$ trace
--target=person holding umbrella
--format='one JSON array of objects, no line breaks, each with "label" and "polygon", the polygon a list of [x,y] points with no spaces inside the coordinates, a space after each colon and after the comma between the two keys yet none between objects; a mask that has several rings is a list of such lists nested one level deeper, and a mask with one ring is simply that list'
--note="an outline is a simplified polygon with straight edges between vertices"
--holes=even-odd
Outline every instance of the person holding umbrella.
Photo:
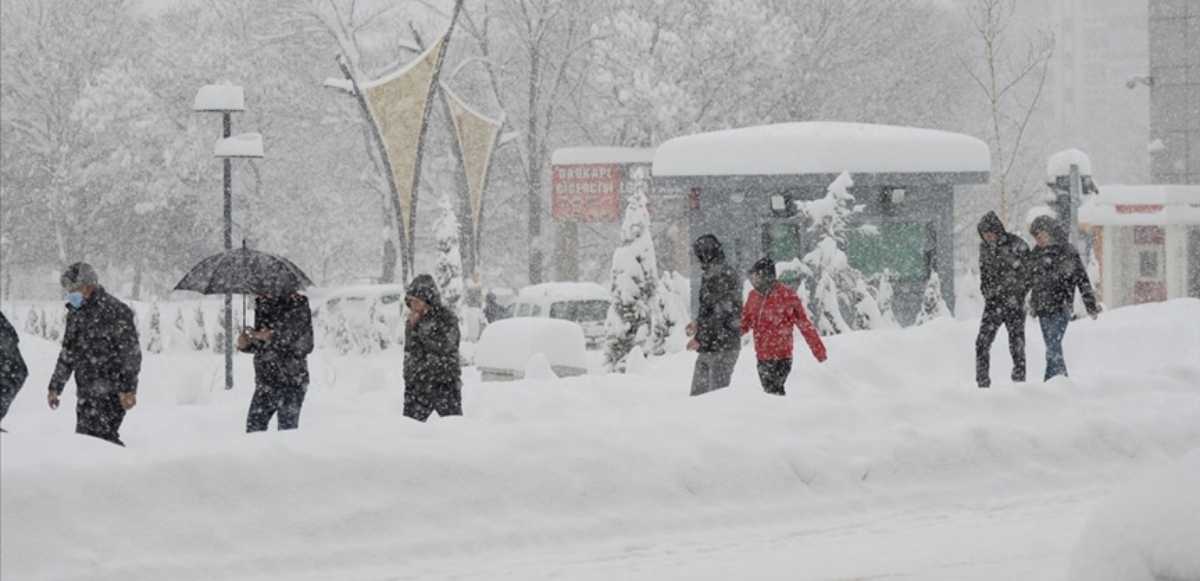
[{"label": "person holding umbrella", "polygon": [[99,283],[97,274],[89,264],[80,262],[70,265],[60,278],[67,300],[66,328],[59,357],[48,388],[48,405],[53,410],[59,407],[61,394],[68,380],[74,375],[77,390],[76,433],[96,437],[124,447],[119,437],[119,430],[127,411],[135,406],[142,357],[133,312],[128,306],[108,293]]},{"label": "person holding umbrella", "polygon": [[266,431],[272,416],[277,415],[278,430],[296,429],[299,425],[299,417],[310,379],[306,357],[312,352],[314,343],[311,313],[307,297],[297,292],[284,295],[259,294],[255,300],[255,328],[244,330],[237,339],[238,351],[253,353],[256,386],[247,417],[247,432]]},{"label": "person holding umbrella", "polygon": [[312,285],[311,280],[295,265],[285,258],[249,249],[244,247],[208,257],[199,263],[176,285],[175,290],[195,291],[204,294],[226,294],[255,295],[255,327],[240,334],[236,342],[237,350],[253,354],[256,384],[247,419],[247,432],[265,431],[272,416],[278,415],[278,429],[296,429],[309,381],[307,355],[313,351],[312,317],[307,298],[298,291]]}]

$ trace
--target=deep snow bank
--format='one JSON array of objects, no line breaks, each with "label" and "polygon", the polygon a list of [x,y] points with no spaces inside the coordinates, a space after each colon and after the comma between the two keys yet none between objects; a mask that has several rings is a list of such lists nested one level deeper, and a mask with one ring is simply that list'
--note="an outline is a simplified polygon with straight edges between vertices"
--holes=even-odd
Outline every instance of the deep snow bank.
[{"label": "deep snow bank", "polygon": [[[978,390],[973,385],[974,322],[939,321],[913,330],[849,334],[829,339],[830,362],[818,366],[800,344],[787,398],[766,397],[758,387],[751,350],[742,354],[731,389],[697,399],[687,397],[693,355],[672,356],[652,363],[644,373],[481,385],[472,369],[466,375],[465,418],[438,419],[425,426],[403,419],[399,357],[314,359],[312,386],[299,433],[241,434],[249,392],[249,359],[238,358],[239,388],[232,392],[210,389],[221,382],[219,357],[147,356],[140,403],[122,431],[128,450],[75,436],[69,398],[56,414],[45,410],[44,389],[56,347],[33,339],[23,342],[34,373],[4,425],[13,432],[0,437],[0,575],[17,579],[202,579],[262,576],[273,567],[335,572],[348,564],[392,563],[415,555],[448,554],[694,527],[731,518],[787,518],[778,504],[802,505],[806,514],[968,493],[985,495],[1084,481],[1120,482],[1132,466],[1162,462],[1200,445],[1200,300],[1121,309],[1071,326],[1065,344],[1073,379]],[[1041,376],[1043,349],[1035,324],[1028,331],[1030,377]],[[994,380],[1008,376],[1007,349],[1001,336],[993,353]]]}]

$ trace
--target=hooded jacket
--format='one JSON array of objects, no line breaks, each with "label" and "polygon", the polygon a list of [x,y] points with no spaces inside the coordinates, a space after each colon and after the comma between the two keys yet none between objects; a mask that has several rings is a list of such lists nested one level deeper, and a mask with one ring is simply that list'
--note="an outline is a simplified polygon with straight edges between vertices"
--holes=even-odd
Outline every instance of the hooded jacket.
[{"label": "hooded jacket", "polygon": [[19,390],[27,378],[28,370],[19,349],[19,336],[4,315],[0,312],[0,398],[5,393],[14,393]]},{"label": "hooded jacket", "polygon": [[998,239],[994,244],[982,239],[980,246],[980,290],[987,303],[992,305],[1005,306],[1016,309],[1023,308],[1025,294],[1029,291],[1029,275],[1028,270],[1029,248],[1026,242],[1019,237],[1006,231],[996,212],[989,211],[979,222],[978,231],[981,237],[987,232],[997,233]]},{"label": "hooded jacket", "polygon": [[279,297],[260,297],[255,299],[255,329],[260,331],[269,329],[273,332],[270,341],[253,341],[246,350],[253,353],[256,382],[259,387],[284,387],[303,388],[308,386],[310,379],[306,358],[314,349],[312,317],[307,297],[299,294]]},{"label": "hooded jacket", "polygon": [[695,338],[699,345],[699,352],[722,352],[740,349],[742,298],[738,279],[732,268],[726,264],[721,244],[712,234],[699,237],[692,247],[702,269],[701,286],[699,292],[699,311],[696,318],[697,330]]},{"label": "hooded jacket", "polygon": [[133,311],[125,304],[111,295],[102,287],[97,286],[91,296],[77,309],[67,305],[66,328],[55,370],[50,380],[49,391],[60,394],[73,374],[80,397],[97,396],[130,392],[136,393],[142,358],[138,334],[134,322]]},{"label": "hooded jacket", "polygon": [[740,328],[742,333],[753,331],[756,354],[759,361],[793,359],[793,328],[799,328],[814,357],[821,362],[826,361],[826,349],[817,331],[809,319],[804,306],[795,292],[784,284],[772,280],[765,293],[756,289],[751,292],[742,314]]},{"label": "hooded jacket", "polygon": [[407,389],[427,390],[442,387],[459,388],[461,379],[461,371],[459,353],[460,335],[458,319],[455,314],[443,305],[436,283],[430,275],[422,274],[414,278],[407,290],[407,296],[419,298],[429,306],[429,310],[415,323],[406,327],[404,351],[404,378]]}]

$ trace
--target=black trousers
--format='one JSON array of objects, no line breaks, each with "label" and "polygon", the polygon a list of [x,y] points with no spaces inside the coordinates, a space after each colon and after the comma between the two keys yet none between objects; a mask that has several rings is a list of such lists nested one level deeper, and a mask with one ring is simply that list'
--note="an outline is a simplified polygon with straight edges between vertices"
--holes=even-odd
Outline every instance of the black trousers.
[{"label": "black trousers", "polygon": [[1023,308],[1010,306],[999,303],[988,302],[985,307],[976,344],[976,374],[977,384],[981,387],[990,386],[990,350],[999,328],[1005,325],[1009,341],[1009,348],[1013,364],[1011,379],[1015,382],[1024,382],[1026,374],[1025,343],[1025,323],[1026,317]]},{"label": "black trousers", "polygon": [[247,433],[267,430],[271,417],[277,414],[278,430],[298,429],[300,413],[306,393],[307,386],[290,387],[276,386],[258,386],[252,398],[247,418]]},{"label": "black trousers", "polygon": [[119,430],[126,413],[121,404],[117,393],[97,394],[80,393],[77,400],[76,412],[77,418],[76,433],[96,437],[124,447],[119,437]]},{"label": "black trousers", "polygon": [[441,417],[463,415],[461,391],[461,383],[456,382],[445,384],[406,386],[404,398],[404,415],[413,419],[424,422],[436,411]]},{"label": "black trousers", "polygon": [[776,360],[760,360],[757,364],[757,369],[764,391],[769,394],[778,395],[785,395],[785,382],[791,370],[793,361],[792,359],[780,359]]}]

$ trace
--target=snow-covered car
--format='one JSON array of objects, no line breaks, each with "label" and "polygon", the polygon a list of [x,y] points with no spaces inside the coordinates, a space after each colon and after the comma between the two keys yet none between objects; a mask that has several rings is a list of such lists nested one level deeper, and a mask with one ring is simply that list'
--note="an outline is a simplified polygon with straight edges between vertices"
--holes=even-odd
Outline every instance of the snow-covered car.
[{"label": "snow-covered car", "polygon": [[582,328],[588,347],[597,347],[603,343],[605,336],[605,322],[611,299],[608,289],[596,283],[582,282],[555,282],[529,286],[522,289],[513,304],[511,310],[513,318],[549,318],[575,322]]},{"label": "snow-covered car", "polygon": [[569,321],[544,318],[523,317],[506,319],[494,322],[484,329],[474,353],[475,365],[480,370],[482,381],[505,381],[523,379],[533,360],[534,365],[549,363],[550,368],[557,377],[567,377],[587,374],[587,361],[583,329],[579,324]]}]

